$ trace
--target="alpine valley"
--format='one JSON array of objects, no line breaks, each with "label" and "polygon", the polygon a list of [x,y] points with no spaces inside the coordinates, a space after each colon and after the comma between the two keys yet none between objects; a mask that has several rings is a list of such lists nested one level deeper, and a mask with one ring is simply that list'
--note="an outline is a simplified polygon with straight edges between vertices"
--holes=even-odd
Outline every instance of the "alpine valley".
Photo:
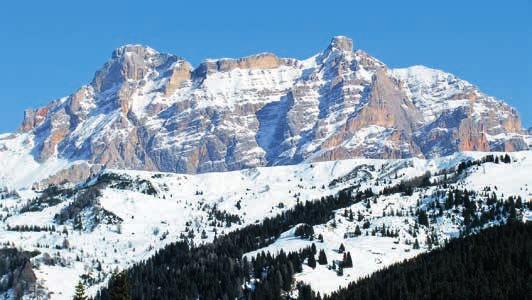
[{"label": "alpine valley", "polygon": [[68,96],[54,100],[44,107],[26,110],[19,131],[0,136],[0,299],[72,299],[78,282],[87,288],[88,296],[108,300],[125,279],[132,299],[316,299],[338,295],[337,291],[392,265],[445,247],[451,240],[481,233],[489,227],[511,223],[529,223],[532,219],[532,129],[524,129],[515,109],[451,74],[421,66],[394,69],[354,46],[351,39],[337,35],[324,50],[307,59],[282,58],[268,52],[236,59],[209,59],[194,67],[182,57],[163,53],[142,45],[126,45],[115,50],[109,60],[96,72],[92,81]]}]

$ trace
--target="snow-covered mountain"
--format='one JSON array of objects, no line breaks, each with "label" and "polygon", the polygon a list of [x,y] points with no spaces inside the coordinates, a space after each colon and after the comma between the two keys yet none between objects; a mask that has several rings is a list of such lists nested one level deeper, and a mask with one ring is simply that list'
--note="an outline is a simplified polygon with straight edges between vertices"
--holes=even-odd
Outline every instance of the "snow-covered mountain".
[{"label": "snow-covered mountain", "polygon": [[[331,197],[348,199],[345,206],[330,212],[330,219],[310,224],[290,224],[291,229],[277,236],[268,236],[269,245],[244,254],[250,258],[265,250],[275,256],[277,252],[301,249],[313,244],[328,256],[330,264],[305,268],[294,278],[325,294],[391,264],[443,245],[448,239],[512,220],[531,221],[532,134],[522,128],[517,112],[507,104],[481,92],[477,87],[451,74],[421,66],[393,69],[361,50],[353,50],[353,41],[339,35],[321,52],[305,60],[282,58],[268,52],[242,58],[207,60],[195,67],[180,57],[139,45],[126,45],[115,50],[110,60],[96,73],[92,82],[66,97],[55,100],[44,107],[27,110],[19,132],[0,135],[0,245],[0,298],[15,299],[23,294],[26,299],[71,299],[76,282],[81,279],[92,295],[105,284],[114,270],[127,268],[150,257],[170,243],[185,240],[198,244],[211,243],[214,238],[286,213],[306,202],[317,203]],[[342,259],[340,244],[352,255],[355,268],[346,268],[341,275],[334,263]],[[305,228],[306,236],[298,235],[298,228]]]},{"label": "snow-covered mountain", "polygon": [[[352,202],[334,213],[326,223],[313,225],[313,240],[295,235],[296,226],[281,235],[270,246],[245,255],[252,256],[267,250],[274,255],[281,249],[287,251],[299,249],[315,243],[318,249],[324,249],[330,262],[341,260],[340,243],[352,255],[355,268],[345,269],[343,276],[337,276],[337,270],[321,265],[315,268],[305,267],[295,280],[308,283],[318,292],[327,293],[386,266],[439,246],[448,239],[492,225],[503,223],[509,218],[531,221],[530,201],[532,194],[529,177],[532,171],[532,152],[514,152],[506,158],[478,152],[458,153],[445,157],[428,160],[415,158],[394,160],[360,159],[298,164],[293,166],[262,167],[230,172],[193,175],[139,171],[105,170],[79,186],[51,186],[44,190],[22,189],[1,191],[0,244],[31,253],[29,273],[27,298],[71,299],[75,284],[81,278],[94,294],[116,268],[122,269],[147,258],[166,245],[177,240],[192,240],[196,243],[208,243],[215,237],[277,215],[307,201],[319,201],[322,196],[335,195],[346,188],[351,191]],[[449,193],[457,191],[469,200],[449,202]],[[420,220],[419,211],[426,212],[426,223]],[[12,288],[6,291],[12,296],[17,290]],[[363,192],[364,197],[359,199],[358,192]]]},{"label": "snow-covered mountain", "polygon": [[[126,45],[115,50],[110,60],[96,73],[92,82],[66,97],[55,100],[45,107],[27,110],[19,133],[2,137],[0,145],[1,154],[24,151],[40,164],[56,160],[71,162],[80,160],[108,167],[188,173],[234,170],[252,167],[291,164],[307,161],[338,160],[358,157],[377,158],[437,157],[459,151],[512,151],[528,149],[525,139],[528,134],[521,126],[517,112],[505,103],[483,93],[473,85],[450,74],[421,66],[393,69],[361,50],[353,50],[352,40],[338,35],[322,52],[304,60],[278,57],[268,52],[242,58],[207,60],[195,67],[181,57],[160,53],[151,48],[139,45]],[[19,145],[23,142],[25,148],[11,148],[10,143]],[[88,174],[86,169],[71,172]]]}]

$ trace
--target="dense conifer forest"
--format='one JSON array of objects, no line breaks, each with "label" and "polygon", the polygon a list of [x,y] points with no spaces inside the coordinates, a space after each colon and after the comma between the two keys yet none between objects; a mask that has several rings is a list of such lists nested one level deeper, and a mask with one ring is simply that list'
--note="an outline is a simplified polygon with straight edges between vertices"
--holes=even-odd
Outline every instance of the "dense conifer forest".
[{"label": "dense conifer forest", "polygon": [[531,299],[532,293],[532,224],[529,222],[525,224],[512,222],[506,225],[487,229],[475,235],[453,240],[444,247],[419,256],[411,260],[391,266],[357,282],[325,298],[327,300],[366,299]]}]

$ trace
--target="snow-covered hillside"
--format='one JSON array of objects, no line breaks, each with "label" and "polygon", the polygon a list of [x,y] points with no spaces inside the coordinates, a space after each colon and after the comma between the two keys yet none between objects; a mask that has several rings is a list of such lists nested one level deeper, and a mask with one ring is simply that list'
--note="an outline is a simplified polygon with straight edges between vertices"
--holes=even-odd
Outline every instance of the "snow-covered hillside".
[{"label": "snow-covered hillside", "polygon": [[[374,271],[442,244],[446,239],[458,236],[464,229],[463,208],[459,205],[444,209],[439,206],[445,199],[441,192],[452,188],[470,190],[479,216],[490,207],[486,199],[494,192],[500,200],[519,195],[526,205],[518,209],[517,218],[530,220],[532,215],[527,208],[532,194],[532,152],[511,152],[510,162],[503,163],[497,154],[497,163],[489,161],[468,166],[444,187],[435,183],[453,175],[461,162],[480,160],[488,153],[468,152],[431,160],[416,159],[386,160],[357,159],[249,169],[231,172],[190,175],[139,171],[105,170],[79,186],[50,187],[44,190],[33,190],[23,177],[1,193],[0,244],[39,253],[31,259],[40,291],[55,299],[70,299],[77,281],[81,278],[93,293],[106,281],[113,270],[125,268],[150,256],[169,243],[182,239],[192,240],[196,243],[207,243],[217,236],[278,214],[295,206],[297,202],[318,201],[322,196],[333,195],[346,188],[352,188],[352,192],[372,190],[371,200],[355,201],[351,205],[337,211],[328,223],[313,226],[315,238],[321,235],[323,242],[294,236],[294,229],[283,234],[272,245],[246,255],[253,256],[255,252],[298,249],[314,243],[318,249],[324,249],[330,263],[343,257],[337,250],[341,243],[352,256],[354,267],[344,269],[343,277],[327,266],[305,267],[304,272],[296,275],[297,280],[310,283],[313,288],[323,293],[332,291]],[[385,190],[398,184],[421,177],[428,172],[432,175],[429,180],[432,184],[415,187],[410,194]],[[419,225],[417,212],[421,209],[426,212],[431,226]],[[488,219],[478,228],[506,221],[504,213],[500,219]]]}]

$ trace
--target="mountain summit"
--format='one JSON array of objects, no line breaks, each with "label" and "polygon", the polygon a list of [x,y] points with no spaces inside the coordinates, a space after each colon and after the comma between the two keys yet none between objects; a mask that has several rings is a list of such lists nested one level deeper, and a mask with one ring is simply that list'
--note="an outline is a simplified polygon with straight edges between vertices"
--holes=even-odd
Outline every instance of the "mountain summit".
[{"label": "mountain summit", "polygon": [[[69,96],[53,101],[45,107],[27,110],[20,131],[7,139],[26,139],[26,149],[40,164],[55,159],[70,161],[81,160],[106,167],[191,173],[233,170],[251,167],[362,157],[375,158],[436,157],[459,151],[513,151],[527,149],[527,132],[522,128],[517,112],[505,103],[483,93],[475,86],[451,74],[421,66],[393,69],[361,50],[353,50],[353,40],[337,35],[325,50],[305,60],[279,57],[271,53],[263,53],[242,58],[207,60],[195,67],[181,57],[162,53],[141,45],[126,45],[115,50],[111,57],[95,75],[91,83],[82,87]],[[9,151],[10,145],[4,138],[2,149]]]}]

